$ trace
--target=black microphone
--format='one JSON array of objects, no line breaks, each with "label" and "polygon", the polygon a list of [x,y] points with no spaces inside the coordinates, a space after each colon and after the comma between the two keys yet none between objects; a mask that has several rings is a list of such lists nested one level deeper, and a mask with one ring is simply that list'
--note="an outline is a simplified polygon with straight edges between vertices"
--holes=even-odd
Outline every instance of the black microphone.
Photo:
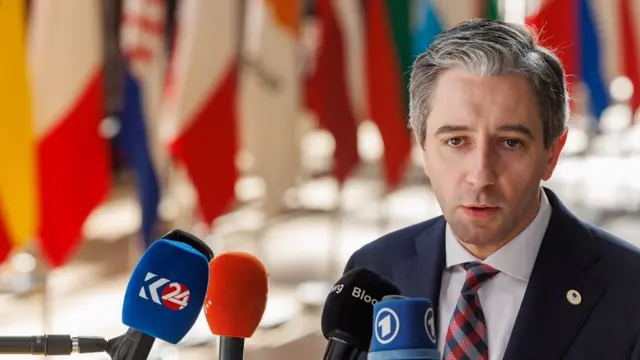
[{"label": "black microphone", "polygon": [[363,353],[367,352],[370,346],[373,328],[373,306],[385,296],[390,295],[400,295],[400,289],[393,283],[367,268],[356,268],[344,274],[342,278],[333,286],[325,302],[322,315],[322,331],[325,338],[329,340],[323,359],[328,360],[356,360]]},{"label": "black microphone", "polygon": [[68,355],[80,353],[93,353],[102,352],[107,350],[107,340],[100,337],[73,337],[70,335],[49,335],[45,334],[40,336],[4,336],[0,337],[0,354],[6,355],[12,354],[51,355]]},{"label": "black microphone", "polygon": [[153,336],[148,335],[133,329],[129,329],[126,333],[115,338],[109,340],[106,351],[110,356],[112,360],[128,360],[147,359],[155,340]]}]

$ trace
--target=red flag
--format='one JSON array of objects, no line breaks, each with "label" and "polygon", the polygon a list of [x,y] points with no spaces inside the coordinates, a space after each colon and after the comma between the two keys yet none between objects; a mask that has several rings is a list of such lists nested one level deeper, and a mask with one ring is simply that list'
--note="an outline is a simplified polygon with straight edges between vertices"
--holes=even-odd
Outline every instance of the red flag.
[{"label": "red flag", "polygon": [[540,8],[538,12],[526,19],[526,24],[533,27],[536,31],[540,33],[540,45],[550,48],[559,57],[567,75],[567,80],[571,87],[576,81],[576,77],[579,73],[579,51],[576,42],[579,37],[578,32],[579,28],[578,23],[578,2],[573,0],[547,0]]},{"label": "red flag", "polygon": [[345,48],[343,38],[344,31],[338,22],[334,0],[317,0],[317,16],[320,23],[320,42],[317,50],[315,70],[307,83],[306,94],[306,99],[308,107],[315,112],[318,122],[332,134],[335,140],[334,165],[334,172],[339,182],[343,183],[358,163],[359,159],[357,143],[357,126],[353,108],[348,93],[347,85]]},{"label": "red flag", "polygon": [[406,90],[404,86],[403,74],[400,55],[395,44],[388,7],[388,2],[383,0],[370,0],[366,5],[366,42],[365,59],[369,112],[372,119],[378,127],[382,138],[384,149],[383,160],[386,183],[388,187],[393,188],[400,184],[402,180],[411,148],[411,138],[407,130],[407,108],[405,98]]},{"label": "red flag", "polygon": [[7,258],[11,252],[13,247],[12,243],[8,235],[8,230],[3,220],[2,209],[0,209],[0,264],[2,264]]},{"label": "red flag", "polygon": [[31,54],[35,123],[38,145],[41,222],[39,235],[43,254],[53,267],[66,263],[81,241],[82,226],[94,208],[104,200],[110,188],[110,170],[109,147],[107,140],[101,136],[99,126],[104,117],[103,100],[103,50],[101,0],[76,1],[37,1],[33,3]]},{"label": "red flag", "polygon": [[637,37],[638,33],[634,25],[634,21],[633,16],[635,13],[632,8],[632,4],[631,0],[620,0],[619,4],[620,20],[620,30],[622,54],[622,70],[625,76],[629,78],[633,84],[634,88],[633,94],[630,100],[630,105],[634,112],[640,107],[640,57],[637,55],[640,50]]},{"label": "red flag", "polygon": [[235,160],[238,145],[236,125],[237,120],[236,101],[237,94],[239,1],[235,0],[184,0],[181,4],[179,27],[171,71],[168,115],[177,127],[177,133],[171,145],[171,152],[178,162],[183,165],[197,193],[199,208],[204,219],[209,225],[216,218],[228,210],[235,197],[235,185],[238,175]]}]

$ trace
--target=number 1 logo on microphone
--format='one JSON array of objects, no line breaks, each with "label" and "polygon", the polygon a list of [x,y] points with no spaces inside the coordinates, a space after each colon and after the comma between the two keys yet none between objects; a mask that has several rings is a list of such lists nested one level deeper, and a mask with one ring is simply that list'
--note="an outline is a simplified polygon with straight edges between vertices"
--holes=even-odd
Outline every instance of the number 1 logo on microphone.
[{"label": "number 1 logo on microphone", "polygon": [[[149,295],[154,303],[161,305],[173,311],[178,311],[183,309],[189,304],[190,293],[189,289],[183,284],[176,282],[172,282],[165,278],[160,277],[154,273],[148,272],[145,277],[145,284],[140,288],[139,296],[144,299],[149,300]],[[162,287],[162,293],[158,293]]]},{"label": "number 1 logo on microphone", "polygon": [[375,321],[375,336],[378,343],[383,344],[387,344],[391,342],[395,339],[398,334],[400,327],[400,322],[398,316],[394,311],[389,308],[383,308],[376,314]]}]

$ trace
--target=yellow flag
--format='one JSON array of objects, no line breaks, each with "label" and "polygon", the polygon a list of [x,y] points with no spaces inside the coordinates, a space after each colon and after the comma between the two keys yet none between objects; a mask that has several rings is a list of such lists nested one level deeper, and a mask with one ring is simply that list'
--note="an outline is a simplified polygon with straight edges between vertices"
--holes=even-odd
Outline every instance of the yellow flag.
[{"label": "yellow flag", "polygon": [[37,224],[36,181],[36,146],[33,128],[27,69],[25,0],[0,0],[0,72],[0,213],[3,217],[4,229],[13,244],[22,245],[34,238]]}]

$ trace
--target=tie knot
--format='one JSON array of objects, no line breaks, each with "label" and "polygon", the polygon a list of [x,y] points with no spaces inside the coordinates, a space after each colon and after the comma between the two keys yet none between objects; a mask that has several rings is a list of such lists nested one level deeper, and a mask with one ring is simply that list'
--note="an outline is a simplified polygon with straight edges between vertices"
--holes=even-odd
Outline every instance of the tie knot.
[{"label": "tie knot", "polygon": [[481,285],[486,281],[490,279],[494,276],[499,273],[499,271],[486,264],[478,262],[469,262],[461,264],[466,271],[466,279],[461,293],[476,293]]}]

